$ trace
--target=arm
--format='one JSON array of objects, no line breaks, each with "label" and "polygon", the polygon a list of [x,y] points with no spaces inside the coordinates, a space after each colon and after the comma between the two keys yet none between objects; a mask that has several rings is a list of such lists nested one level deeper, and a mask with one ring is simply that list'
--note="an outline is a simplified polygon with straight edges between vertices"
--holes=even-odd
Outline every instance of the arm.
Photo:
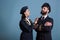
[{"label": "arm", "polygon": [[36,18],[34,22],[34,28],[37,33],[38,30],[38,23],[37,25],[39,18]]},{"label": "arm", "polygon": [[49,19],[51,20],[46,21],[43,26],[42,28],[41,26],[42,31],[44,31],[48,32],[52,30],[53,24],[53,19]]}]

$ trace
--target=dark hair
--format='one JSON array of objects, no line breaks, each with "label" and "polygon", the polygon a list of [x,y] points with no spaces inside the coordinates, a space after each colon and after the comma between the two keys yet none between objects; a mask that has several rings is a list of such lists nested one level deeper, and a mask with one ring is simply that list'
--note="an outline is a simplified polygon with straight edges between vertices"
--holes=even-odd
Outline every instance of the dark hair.
[{"label": "dark hair", "polygon": [[22,13],[22,18],[25,18],[25,14],[24,13],[28,8],[28,6],[25,6],[21,8],[20,13],[21,15]]},{"label": "dark hair", "polygon": [[47,7],[49,10],[49,14],[51,12],[51,8],[49,4],[50,3],[45,3],[40,7],[44,8],[42,7]]}]

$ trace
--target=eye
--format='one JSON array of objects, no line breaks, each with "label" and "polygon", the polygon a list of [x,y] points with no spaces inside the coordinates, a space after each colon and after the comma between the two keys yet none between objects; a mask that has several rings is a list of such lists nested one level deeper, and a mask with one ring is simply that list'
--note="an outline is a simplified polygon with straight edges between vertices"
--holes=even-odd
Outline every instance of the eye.
[{"label": "eye", "polygon": [[44,8],[43,8],[44,10],[46,9]]}]

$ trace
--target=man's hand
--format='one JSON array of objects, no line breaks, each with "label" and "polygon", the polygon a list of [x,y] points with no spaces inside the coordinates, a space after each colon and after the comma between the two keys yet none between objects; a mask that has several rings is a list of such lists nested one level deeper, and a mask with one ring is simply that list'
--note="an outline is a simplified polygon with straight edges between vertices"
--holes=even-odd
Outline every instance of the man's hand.
[{"label": "man's hand", "polygon": [[43,25],[46,26],[52,26],[52,23],[51,22],[47,22]]}]

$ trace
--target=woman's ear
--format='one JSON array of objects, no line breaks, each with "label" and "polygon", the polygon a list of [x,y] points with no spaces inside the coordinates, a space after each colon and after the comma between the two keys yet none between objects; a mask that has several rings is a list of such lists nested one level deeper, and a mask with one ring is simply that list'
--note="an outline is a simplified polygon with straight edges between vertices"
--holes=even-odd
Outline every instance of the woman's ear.
[{"label": "woman's ear", "polygon": [[24,12],[24,15],[26,15],[26,12]]}]

